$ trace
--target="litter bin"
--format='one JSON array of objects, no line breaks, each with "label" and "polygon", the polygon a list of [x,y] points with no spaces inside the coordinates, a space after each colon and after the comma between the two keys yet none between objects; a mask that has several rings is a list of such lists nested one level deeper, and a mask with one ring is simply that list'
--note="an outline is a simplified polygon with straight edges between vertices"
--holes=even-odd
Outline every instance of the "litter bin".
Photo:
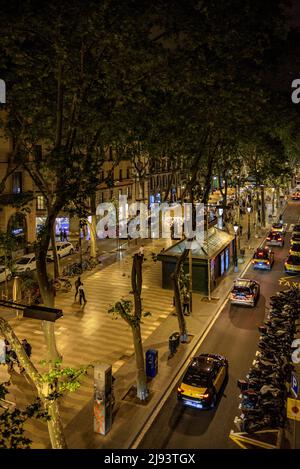
[{"label": "litter bin", "polygon": [[169,338],[169,350],[171,355],[175,354],[179,345],[180,338],[180,334],[177,332],[176,332],[172,334],[171,335]]},{"label": "litter bin", "polygon": [[154,349],[148,349],[146,352],[146,373],[147,377],[154,378],[156,375],[158,371],[158,351]]}]

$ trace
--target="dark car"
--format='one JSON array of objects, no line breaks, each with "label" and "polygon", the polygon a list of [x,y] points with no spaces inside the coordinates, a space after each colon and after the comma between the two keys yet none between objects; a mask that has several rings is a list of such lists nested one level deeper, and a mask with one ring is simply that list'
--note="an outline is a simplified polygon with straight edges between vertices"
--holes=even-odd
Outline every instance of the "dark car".
[{"label": "dark car", "polygon": [[235,280],[233,288],[230,294],[230,300],[231,304],[244,305],[254,307],[258,300],[260,292],[260,286],[258,282],[254,280],[241,278]]},{"label": "dark car", "polygon": [[282,233],[278,232],[273,232],[271,231],[268,235],[266,239],[266,244],[269,245],[274,246],[278,246],[283,247],[284,245],[284,239]]},{"label": "dark car", "polygon": [[214,354],[202,354],[197,357],[194,356],[177,390],[177,397],[184,406],[194,407],[200,409],[205,409],[214,407],[216,404],[218,395],[228,375],[228,362],[226,358],[220,355]]},{"label": "dark car", "polygon": [[255,269],[262,269],[271,270],[272,267],[274,263],[274,255],[273,251],[268,248],[258,248],[254,254],[252,261],[254,270]]}]

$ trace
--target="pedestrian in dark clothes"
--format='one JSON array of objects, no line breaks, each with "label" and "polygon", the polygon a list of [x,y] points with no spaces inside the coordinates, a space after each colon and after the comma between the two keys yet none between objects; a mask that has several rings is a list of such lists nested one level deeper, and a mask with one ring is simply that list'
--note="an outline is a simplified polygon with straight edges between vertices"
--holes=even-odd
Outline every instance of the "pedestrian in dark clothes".
[{"label": "pedestrian in dark clothes", "polygon": [[[29,359],[31,357],[32,349],[31,345],[30,344],[27,340],[28,339],[23,339],[22,341],[22,345]],[[22,367],[20,367],[20,372],[22,373],[26,370]]]},{"label": "pedestrian in dark clothes", "polygon": [[79,293],[79,297],[80,305],[82,305],[82,300],[84,303],[84,305],[87,301],[85,297],[85,294],[83,286],[83,284],[82,282],[78,289]]},{"label": "pedestrian in dark clothes", "polygon": [[63,241],[67,241],[67,235],[66,230],[63,230]]},{"label": "pedestrian in dark clothes", "polygon": [[75,282],[75,301],[76,303],[76,299],[79,292],[79,288],[82,283],[81,280],[80,275]]},{"label": "pedestrian in dark clothes", "polygon": [[183,312],[185,315],[189,315],[189,296],[186,294],[185,293],[183,300]]},{"label": "pedestrian in dark clothes", "polygon": [[60,230],[60,240],[62,243],[63,239],[63,232],[61,228]]}]

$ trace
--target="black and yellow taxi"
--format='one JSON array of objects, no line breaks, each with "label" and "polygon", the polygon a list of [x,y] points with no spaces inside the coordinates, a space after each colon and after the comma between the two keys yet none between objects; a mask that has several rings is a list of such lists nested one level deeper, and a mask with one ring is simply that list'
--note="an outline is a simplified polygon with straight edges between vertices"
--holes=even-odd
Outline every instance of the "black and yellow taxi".
[{"label": "black and yellow taxi", "polygon": [[272,267],[274,263],[274,253],[271,249],[266,247],[267,248],[258,248],[255,252],[252,261],[254,270],[255,269],[260,269],[271,270]]},{"label": "black and yellow taxi", "polygon": [[217,354],[201,354],[193,358],[177,389],[177,399],[185,406],[201,409],[213,408],[217,402],[218,395],[228,375],[228,362],[226,358]]},{"label": "black and yellow taxi", "polygon": [[289,255],[289,256],[285,262],[284,266],[286,273],[291,274],[296,274],[300,273],[300,256],[296,255]]},{"label": "black and yellow taxi", "polygon": [[291,244],[291,247],[289,251],[289,255],[296,256],[300,256],[300,243],[295,243]]},{"label": "black and yellow taxi", "polygon": [[280,222],[273,224],[271,230],[274,233],[282,233],[280,234],[284,235],[286,230],[286,225]]}]

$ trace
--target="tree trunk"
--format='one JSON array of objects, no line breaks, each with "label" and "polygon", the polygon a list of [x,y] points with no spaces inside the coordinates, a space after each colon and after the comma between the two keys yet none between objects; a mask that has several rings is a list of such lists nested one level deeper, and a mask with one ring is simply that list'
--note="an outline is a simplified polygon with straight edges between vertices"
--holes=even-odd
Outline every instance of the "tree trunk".
[{"label": "tree trunk", "polygon": [[137,397],[141,400],[145,400],[149,394],[147,386],[146,374],[145,372],[144,357],[142,341],[141,334],[140,326],[140,322],[131,325],[132,330],[134,346],[136,362],[137,370]]},{"label": "tree trunk", "polygon": [[90,254],[92,258],[96,258],[97,256],[97,240],[96,227],[97,223],[96,216],[96,195],[95,193],[90,197],[91,203],[91,223],[89,223],[90,232],[90,236],[91,248]]},{"label": "tree trunk", "polygon": [[214,160],[212,156],[210,156],[208,162],[207,174],[206,174],[204,186],[204,192],[202,198],[202,203],[206,205],[208,204],[209,196],[209,194],[211,190],[211,183],[213,166],[213,162]]},{"label": "tree trunk", "polygon": [[264,187],[265,186],[261,185],[261,217],[262,227],[264,228],[266,226],[265,207],[265,196]]},{"label": "tree trunk", "polygon": [[137,397],[142,400],[146,399],[148,395],[143,349],[140,328],[140,323],[142,312],[141,289],[142,291],[142,270],[143,256],[135,253],[133,260],[131,278],[132,289],[134,297],[134,315],[136,319],[131,325],[133,336],[137,368]]},{"label": "tree trunk", "polygon": [[53,253],[54,269],[54,279],[59,278],[60,274],[59,258],[57,252],[56,242],[55,231],[55,224],[54,222],[53,228],[51,232],[51,244]]},{"label": "tree trunk", "polygon": [[[52,232],[56,217],[61,207],[58,207],[48,211],[47,218],[39,239],[35,246],[37,269],[37,274],[40,291],[45,306],[50,307],[54,307],[54,293],[47,274],[47,268],[46,257],[50,239],[50,233]],[[54,329],[54,323],[50,323],[42,320],[42,327],[44,332],[48,355],[48,360],[54,361],[61,358],[57,350]]]},{"label": "tree trunk", "polygon": [[186,326],[186,322],[184,316],[182,307],[181,294],[179,286],[179,278],[181,267],[188,255],[189,251],[188,249],[184,249],[184,250],[177,260],[174,272],[171,275],[171,277],[173,284],[175,303],[175,308],[178,321],[179,330],[180,334],[180,339],[182,343],[187,341],[188,334]]},{"label": "tree trunk", "polygon": [[97,245],[96,226],[96,215],[92,215],[92,220],[91,224],[86,218],[86,221],[89,227],[90,233],[90,257],[92,258],[96,258],[97,256]]}]

